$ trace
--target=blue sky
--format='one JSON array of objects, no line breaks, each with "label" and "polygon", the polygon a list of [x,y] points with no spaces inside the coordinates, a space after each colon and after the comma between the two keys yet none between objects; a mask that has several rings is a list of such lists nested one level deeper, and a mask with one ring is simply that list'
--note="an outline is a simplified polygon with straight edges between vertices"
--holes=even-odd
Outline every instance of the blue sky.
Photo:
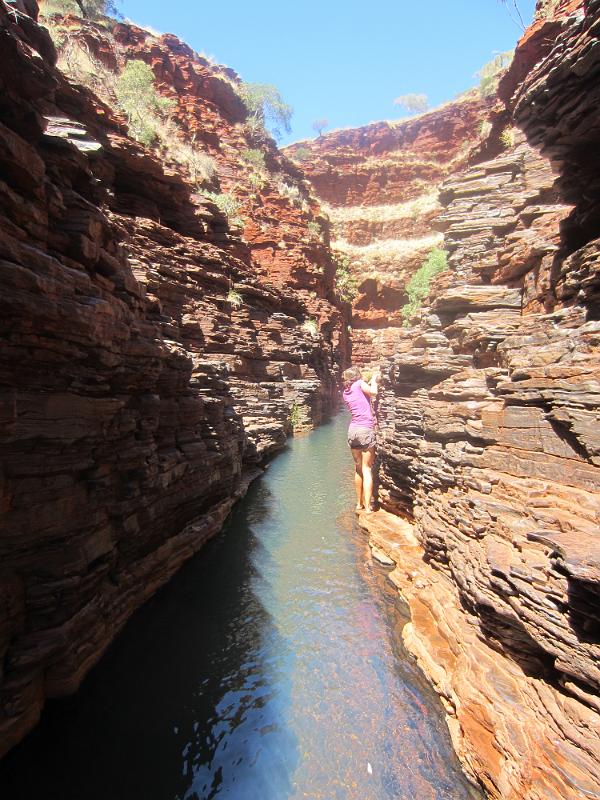
[{"label": "blue sky", "polygon": [[[497,53],[513,48],[521,33],[499,0],[381,0],[369,3],[364,0],[306,0],[296,3],[267,0],[233,0],[214,4],[188,0],[122,0],[120,7],[123,15],[139,24],[176,34],[196,50],[212,56],[236,70],[245,81],[276,84],[285,101],[293,106],[292,134],[283,138],[282,143],[313,136],[312,121],[327,117],[330,129],[359,126],[379,119],[398,119],[403,113],[392,101],[405,93],[425,93],[433,107],[476,84],[475,72]],[[526,23],[533,18],[535,0],[517,0]]]}]

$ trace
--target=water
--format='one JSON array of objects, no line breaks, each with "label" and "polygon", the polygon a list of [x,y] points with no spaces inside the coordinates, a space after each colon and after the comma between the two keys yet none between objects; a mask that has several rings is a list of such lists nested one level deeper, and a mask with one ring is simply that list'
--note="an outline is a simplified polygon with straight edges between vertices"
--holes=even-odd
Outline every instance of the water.
[{"label": "water", "polygon": [[350,455],[345,440],[346,419],[342,415],[310,436],[295,440],[251,488],[223,531],[135,616],[75,697],[48,704],[40,726],[0,763],[0,796],[16,800],[193,800],[226,797],[235,800],[318,800],[384,800],[388,798],[455,800],[477,797],[459,771],[438,701],[398,641],[403,619],[395,591],[389,586],[383,569],[371,562],[364,535],[356,529]]}]

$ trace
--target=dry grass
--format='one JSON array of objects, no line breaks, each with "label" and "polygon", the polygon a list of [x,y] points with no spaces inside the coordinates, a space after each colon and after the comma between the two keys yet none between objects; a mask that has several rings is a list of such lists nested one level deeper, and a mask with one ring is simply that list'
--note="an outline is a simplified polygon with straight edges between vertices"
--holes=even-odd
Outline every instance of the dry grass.
[{"label": "dry grass", "polygon": [[420,250],[433,247],[441,242],[443,238],[442,234],[436,232],[424,237],[412,239],[394,239],[377,241],[365,246],[351,244],[345,240],[341,239],[332,243],[332,248],[341,251],[349,256],[363,258],[373,256],[385,257],[400,254],[408,254]]},{"label": "dry grass", "polygon": [[418,217],[435,210],[439,207],[437,190],[403,203],[372,206],[333,207],[324,203],[322,204],[332,223],[344,223],[360,221],[373,222],[389,222],[401,219]]},{"label": "dry grass", "polygon": [[381,240],[365,246],[353,245],[343,239],[330,243],[332,248],[343,253],[350,259],[352,275],[360,274],[361,279],[384,273],[389,276],[401,278],[405,275],[407,264],[412,263],[424,254],[442,243],[444,236],[440,233],[434,233],[424,237],[408,239]]},{"label": "dry grass", "polygon": [[49,18],[45,18],[44,23],[56,47],[58,56],[57,65],[60,70],[75,82],[79,83],[89,88],[102,100],[108,105],[115,106],[115,89],[117,76],[103,65],[91,52],[86,43],[80,40],[58,22]]}]

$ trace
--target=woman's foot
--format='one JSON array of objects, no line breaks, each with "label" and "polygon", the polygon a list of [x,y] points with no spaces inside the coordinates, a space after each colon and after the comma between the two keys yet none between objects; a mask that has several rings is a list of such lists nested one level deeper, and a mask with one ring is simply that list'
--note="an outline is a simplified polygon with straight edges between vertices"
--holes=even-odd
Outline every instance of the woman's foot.
[{"label": "woman's foot", "polygon": [[355,510],[357,513],[361,511],[364,511],[365,509],[363,505],[356,505],[355,508]]}]

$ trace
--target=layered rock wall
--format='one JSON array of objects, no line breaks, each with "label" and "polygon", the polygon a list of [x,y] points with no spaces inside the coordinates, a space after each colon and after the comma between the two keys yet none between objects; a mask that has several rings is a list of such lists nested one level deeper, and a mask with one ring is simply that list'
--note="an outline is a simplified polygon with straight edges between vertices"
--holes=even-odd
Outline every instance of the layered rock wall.
[{"label": "layered rock wall", "polygon": [[[293,424],[316,425],[328,411],[345,345],[345,321],[328,299],[334,295],[325,244],[309,240],[306,228],[319,209],[312,198],[295,205],[276,193],[276,180],[268,177],[257,198],[250,198],[240,148],[249,144],[243,131],[244,111],[230,83],[173,37],[158,38],[118,25],[110,38],[99,26],[71,19],[64,24],[86,40],[86,48],[115,69],[129,54],[150,61],[164,92],[176,96],[181,126],[213,144],[224,188],[236,178],[244,216],[237,228],[196,187],[183,169],[128,137],[125,121],[92,92],[55,69],[56,51],[46,31],[36,23],[37,7],[31,0],[0,4],[0,519],[0,754],[13,745],[38,720],[45,698],[72,692],[133,611],[220,527],[232,505],[265,457],[282,446]],[[267,140],[262,150],[284,172],[286,163]],[[242,301],[231,302],[232,286]]]},{"label": "layered rock wall", "polygon": [[[598,172],[591,155],[598,148],[599,2],[561,4],[552,18],[542,14],[522,42],[502,89],[510,118],[527,136],[514,129],[512,146],[451,177],[441,188],[442,213],[437,224],[444,234],[451,269],[437,278],[418,327],[405,331],[387,367],[380,405],[381,445],[380,498],[384,507],[412,522],[412,536],[401,537],[395,577],[413,612],[403,636],[444,699],[455,744],[468,772],[485,787],[491,798],[549,800],[590,798],[600,795],[600,630],[597,623],[600,604],[600,481],[599,440],[600,372]],[[367,523],[385,550],[385,527]],[[486,152],[500,150],[492,141]]]},{"label": "layered rock wall", "polygon": [[306,173],[329,215],[332,227],[332,247],[348,258],[352,276],[357,280],[358,293],[352,304],[353,361],[365,365],[393,352],[404,320],[401,310],[408,299],[406,286],[433,247],[441,245],[442,235],[433,226],[441,210],[438,198],[439,187],[444,178],[462,168],[472,150],[480,144],[482,125],[493,104],[492,100],[481,99],[477,91],[471,91],[461,98],[413,119],[376,123],[360,128],[335,131],[310,142],[300,142],[285,149]]}]

